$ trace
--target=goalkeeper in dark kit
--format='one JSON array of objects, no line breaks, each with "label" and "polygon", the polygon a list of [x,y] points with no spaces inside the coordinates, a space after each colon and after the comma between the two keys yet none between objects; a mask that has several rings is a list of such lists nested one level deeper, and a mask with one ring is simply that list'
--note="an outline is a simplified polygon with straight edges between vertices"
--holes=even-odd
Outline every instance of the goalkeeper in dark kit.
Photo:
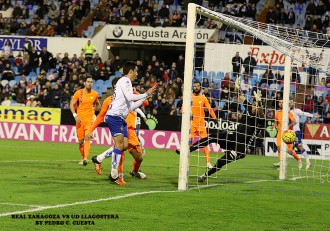
[{"label": "goalkeeper in dark kit", "polygon": [[190,152],[205,147],[211,143],[215,143],[219,144],[221,148],[225,150],[225,154],[220,158],[217,161],[213,167],[207,171],[202,175],[198,177],[198,182],[204,182],[207,178],[209,176],[220,170],[225,165],[240,159],[243,159],[246,155],[251,153],[252,146],[254,146],[254,141],[261,129],[264,129],[265,125],[265,119],[264,110],[262,104],[261,93],[260,91],[254,92],[255,100],[251,103],[249,103],[244,96],[245,95],[239,93],[240,78],[237,78],[235,85],[238,92],[238,99],[243,105],[246,109],[246,113],[239,118],[237,118],[237,130],[218,130],[218,132],[209,134],[209,136],[205,138],[199,140],[190,146]]}]

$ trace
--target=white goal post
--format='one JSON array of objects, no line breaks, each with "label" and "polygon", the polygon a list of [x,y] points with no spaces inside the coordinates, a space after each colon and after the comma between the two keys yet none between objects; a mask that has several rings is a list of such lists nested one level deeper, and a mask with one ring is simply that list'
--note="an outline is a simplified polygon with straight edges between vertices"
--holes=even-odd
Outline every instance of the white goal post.
[{"label": "white goal post", "polygon": [[[210,10],[196,4],[190,3],[188,7],[187,25],[184,78],[183,93],[183,105],[181,131],[181,140],[179,172],[178,186],[178,190],[188,190],[189,166],[189,159],[190,155],[189,148],[189,139],[192,93],[192,81],[194,74],[195,51],[196,47],[195,39],[196,19],[198,14],[215,20],[236,29],[240,30],[261,40],[286,56],[285,62],[284,75],[283,102],[288,102],[283,104],[283,111],[289,111],[290,80],[291,60],[295,60],[298,62],[321,71],[329,76],[330,72],[330,57],[329,40],[329,36],[302,30],[298,31],[284,27],[266,24],[241,18],[225,15]],[[281,154],[279,179],[283,180],[286,179],[286,151],[282,149]],[[287,130],[288,113],[283,113],[283,126],[282,131]],[[286,148],[286,145],[281,145],[281,149]]]}]

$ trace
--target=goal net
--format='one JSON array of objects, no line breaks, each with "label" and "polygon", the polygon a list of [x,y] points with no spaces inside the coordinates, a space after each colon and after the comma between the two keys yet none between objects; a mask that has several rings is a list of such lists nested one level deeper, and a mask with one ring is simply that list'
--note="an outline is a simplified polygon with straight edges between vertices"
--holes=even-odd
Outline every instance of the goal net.
[{"label": "goal net", "polygon": [[[330,117],[329,107],[330,95],[330,44],[328,35],[293,29],[289,26],[279,26],[261,23],[247,18],[239,18],[219,13],[194,4],[189,4],[188,12],[184,86],[179,175],[178,190],[187,190],[189,186],[201,186],[236,182],[245,183],[271,182],[281,180],[300,182],[301,184],[329,186],[330,162],[330,124],[326,124]],[[196,123],[193,112],[198,105],[194,104],[196,83],[201,85],[201,94],[206,97],[217,119],[214,119],[207,105],[198,100],[200,112],[205,112],[204,118],[199,118],[203,123]],[[198,52],[194,31],[218,27],[218,33],[214,35],[205,46],[203,52]],[[292,146],[285,144],[281,138],[277,138],[277,133],[281,134],[288,129],[294,130],[297,135],[296,141]],[[256,99],[254,93],[260,91],[262,106],[253,109]],[[287,127],[292,121],[289,111],[295,112],[296,127]],[[262,108],[264,115],[264,124],[260,123],[260,113],[252,114]],[[244,153],[240,150],[243,145],[245,148]],[[208,135],[203,135],[204,127]],[[210,151],[209,158],[206,150]],[[197,113],[199,117],[204,113]],[[235,85],[239,85],[239,90]],[[289,113],[279,113],[281,111]]]}]

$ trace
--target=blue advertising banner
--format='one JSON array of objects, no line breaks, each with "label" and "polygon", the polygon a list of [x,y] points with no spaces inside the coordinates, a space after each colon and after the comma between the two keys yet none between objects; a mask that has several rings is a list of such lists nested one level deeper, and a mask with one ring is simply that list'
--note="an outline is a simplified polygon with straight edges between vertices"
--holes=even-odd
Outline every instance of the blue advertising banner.
[{"label": "blue advertising banner", "polygon": [[[0,36],[0,46],[1,50],[2,50],[5,43],[7,40],[11,44],[12,50],[13,51],[23,51],[24,39],[26,38],[22,37],[4,37]],[[31,45],[35,47],[38,52],[42,51],[42,47],[47,47],[47,39],[41,38],[29,38],[29,43],[30,41]]]}]

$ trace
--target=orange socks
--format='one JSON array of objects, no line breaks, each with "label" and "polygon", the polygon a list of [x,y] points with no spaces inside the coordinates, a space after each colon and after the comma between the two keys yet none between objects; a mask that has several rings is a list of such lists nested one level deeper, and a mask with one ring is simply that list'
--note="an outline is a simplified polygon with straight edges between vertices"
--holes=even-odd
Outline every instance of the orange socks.
[{"label": "orange socks", "polygon": [[143,162],[136,162],[135,158],[133,161],[133,167],[132,171],[134,172],[138,172],[142,163]]},{"label": "orange socks", "polygon": [[84,158],[84,143],[80,145],[79,143],[79,150],[81,154],[83,160]]},{"label": "orange socks", "polygon": [[204,148],[204,154],[206,158],[206,162],[209,163],[210,163],[210,152],[208,146],[207,146],[205,147]]},{"label": "orange socks", "polygon": [[125,156],[123,151],[121,155],[121,160],[120,160],[118,168],[118,173],[120,173],[118,174],[123,173],[124,163]]},{"label": "orange socks", "polygon": [[84,159],[88,159],[89,154],[90,150],[90,141],[85,141],[84,146]]}]

